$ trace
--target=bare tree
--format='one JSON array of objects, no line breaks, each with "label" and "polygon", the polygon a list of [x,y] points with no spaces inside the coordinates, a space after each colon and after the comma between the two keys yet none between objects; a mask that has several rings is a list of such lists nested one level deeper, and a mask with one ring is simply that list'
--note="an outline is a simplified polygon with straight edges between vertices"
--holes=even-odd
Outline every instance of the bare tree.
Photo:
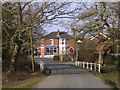
[{"label": "bare tree", "polygon": [[[5,33],[8,37],[8,41],[5,43],[10,43],[10,48],[13,54],[12,55],[10,67],[10,71],[14,71],[15,69],[15,64],[18,52],[21,46],[23,46],[30,45],[30,41],[31,43],[31,47],[32,53],[33,53],[32,47],[33,49],[32,42],[33,38],[32,37],[32,32],[33,28],[40,27],[44,24],[50,23],[57,18],[74,13],[79,8],[76,8],[72,10],[68,10],[68,6],[72,3],[66,2],[39,2],[41,3],[31,2],[23,3],[17,2],[13,2],[15,3],[3,3],[2,7],[3,9],[3,13],[4,15],[4,11],[10,14],[12,18],[9,20],[10,18],[6,16],[3,20],[3,29]],[[34,73],[34,59],[33,54],[32,55],[32,61],[33,65],[32,69]],[[27,39],[25,37],[26,34],[27,38],[29,37],[30,34],[30,39]],[[11,30],[13,30],[13,33],[11,33]],[[22,43],[19,43],[20,42]],[[7,48],[7,45],[6,46]]]},{"label": "bare tree", "polygon": [[[74,30],[76,30],[79,34],[84,36],[86,35],[92,37],[90,36],[94,36],[101,30],[109,36],[107,37],[111,37],[110,38],[106,44],[104,48],[105,52],[104,51],[103,57],[103,59],[106,53],[112,46],[117,44],[120,41],[119,36],[118,22],[119,18],[118,15],[119,17],[118,8],[118,3],[116,2],[117,3],[105,2],[100,2],[98,3],[92,3],[88,5],[84,4],[85,9],[76,17],[73,24]],[[83,22],[82,24],[79,22]]]}]

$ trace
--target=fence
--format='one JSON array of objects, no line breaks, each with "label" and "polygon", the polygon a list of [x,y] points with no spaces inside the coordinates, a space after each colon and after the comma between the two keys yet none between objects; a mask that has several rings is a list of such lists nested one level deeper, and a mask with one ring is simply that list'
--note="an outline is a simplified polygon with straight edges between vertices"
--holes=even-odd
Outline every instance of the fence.
[{"label": "fence", "polygon": [[82,68],[86,68],[91,70],[98,71],[100,74],[101,70],[100,67],[101,69],[100,64],[92,63],[91,61],[90,63],[88,62],[76,61],[75,64],[75,66],[80,66]]},{"label": "fence", "polygon": [[44,68],[44,62],[42,61],[41,60],[39,64],[40,66],[40,71],[42,72]]}]

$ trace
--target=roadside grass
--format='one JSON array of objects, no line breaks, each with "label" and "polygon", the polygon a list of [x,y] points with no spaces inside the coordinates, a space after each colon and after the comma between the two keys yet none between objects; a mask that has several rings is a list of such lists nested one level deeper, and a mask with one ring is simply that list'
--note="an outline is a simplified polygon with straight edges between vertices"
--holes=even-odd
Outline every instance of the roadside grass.
[{"label": "roadside grass", "polygon": [[118,72],[117,71],[113,72],[105,73],[101,73],[94,71],[89,70],[87,69],[83,69],[86,70],[90,72],[94,75],[101,78],[104,83],[111,88],[115,89],[114,90],[118,89]]},{"label": "roadside grass", "polygon": [[[119,82],[118,82],[118,76],[119,74],[118,74],[118,71],[108,72],[108,73],[99,73],[100,72],[94,71],[94,70],[91,71],[91,70],[84,68],[84,70],[88,71],[89,72],[96,76],[101,78],[101,79],[109,88],[112,88],[113,90],[116,90],[116,89],[118,90],[118,85],[119,85]],[[76,68],[80,68],[80,66],[71,65],[71,66],[75,66]],[[82,68],[83,69],[83,68]]]},{"label": "roadside grass", "polygon": [[12,86],[8,85],[10,86],[4,85],[1,87],[3,88],[32,88],[33,86],[41,81],[46,77],[48,77],[46,75],[42,75],[39,77],[35,77],[26,81],[21,83],[17,85],[10,85]]}]

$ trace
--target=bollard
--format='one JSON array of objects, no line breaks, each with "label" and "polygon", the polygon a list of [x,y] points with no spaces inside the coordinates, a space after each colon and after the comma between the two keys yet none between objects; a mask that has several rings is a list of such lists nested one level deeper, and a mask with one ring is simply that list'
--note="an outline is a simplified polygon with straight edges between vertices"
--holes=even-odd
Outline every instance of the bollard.
[{"label": "bollard", "polygon": [[42,62],[42,72],[44,69],[44,62]]},{"label": "bollard", "polygon": [[40,70],[42,73],[42,63],[40,63]]},{"label": "bollard", "polygon": [[96,72],[96,63],[94,63],[94,69]]},{"label": "bollard", "polygon": [[88,61],[87,64],[87,70],[89,68],[88,65]]},{"label": "bollard", "polygon": [[41,61],[40,64],[40,71],[42,72],[44,68],[44,62]]},{"label": "bollard", "polygon": [[85,68],[85,62],[83,62],[83,68]]},{"label": "bollard", "polygon": [[92,70],[92,61],[90,64],[90,67],[91,65],[90,70]]}]

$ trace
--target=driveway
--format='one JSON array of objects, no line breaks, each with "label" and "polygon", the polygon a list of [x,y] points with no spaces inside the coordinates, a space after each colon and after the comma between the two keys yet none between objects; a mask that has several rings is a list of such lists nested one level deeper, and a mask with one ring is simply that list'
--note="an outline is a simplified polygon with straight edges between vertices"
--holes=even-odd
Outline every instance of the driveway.
[{"label": "driveway", "polygon": [[62,63],[62,64],[55,62],[52,61],[52,59],[41,59],[38,57],[36,57],[35,61],[37,62],[41,61],[41,60],[45,62],[45,65],[51,69],[51,75],[46,78],[41,82],[34,86],[33,88],[108,88],[101,80],[101,79],[86,71],[80,68],[75,68],[77,67],[72,66],[72,63]]}]

